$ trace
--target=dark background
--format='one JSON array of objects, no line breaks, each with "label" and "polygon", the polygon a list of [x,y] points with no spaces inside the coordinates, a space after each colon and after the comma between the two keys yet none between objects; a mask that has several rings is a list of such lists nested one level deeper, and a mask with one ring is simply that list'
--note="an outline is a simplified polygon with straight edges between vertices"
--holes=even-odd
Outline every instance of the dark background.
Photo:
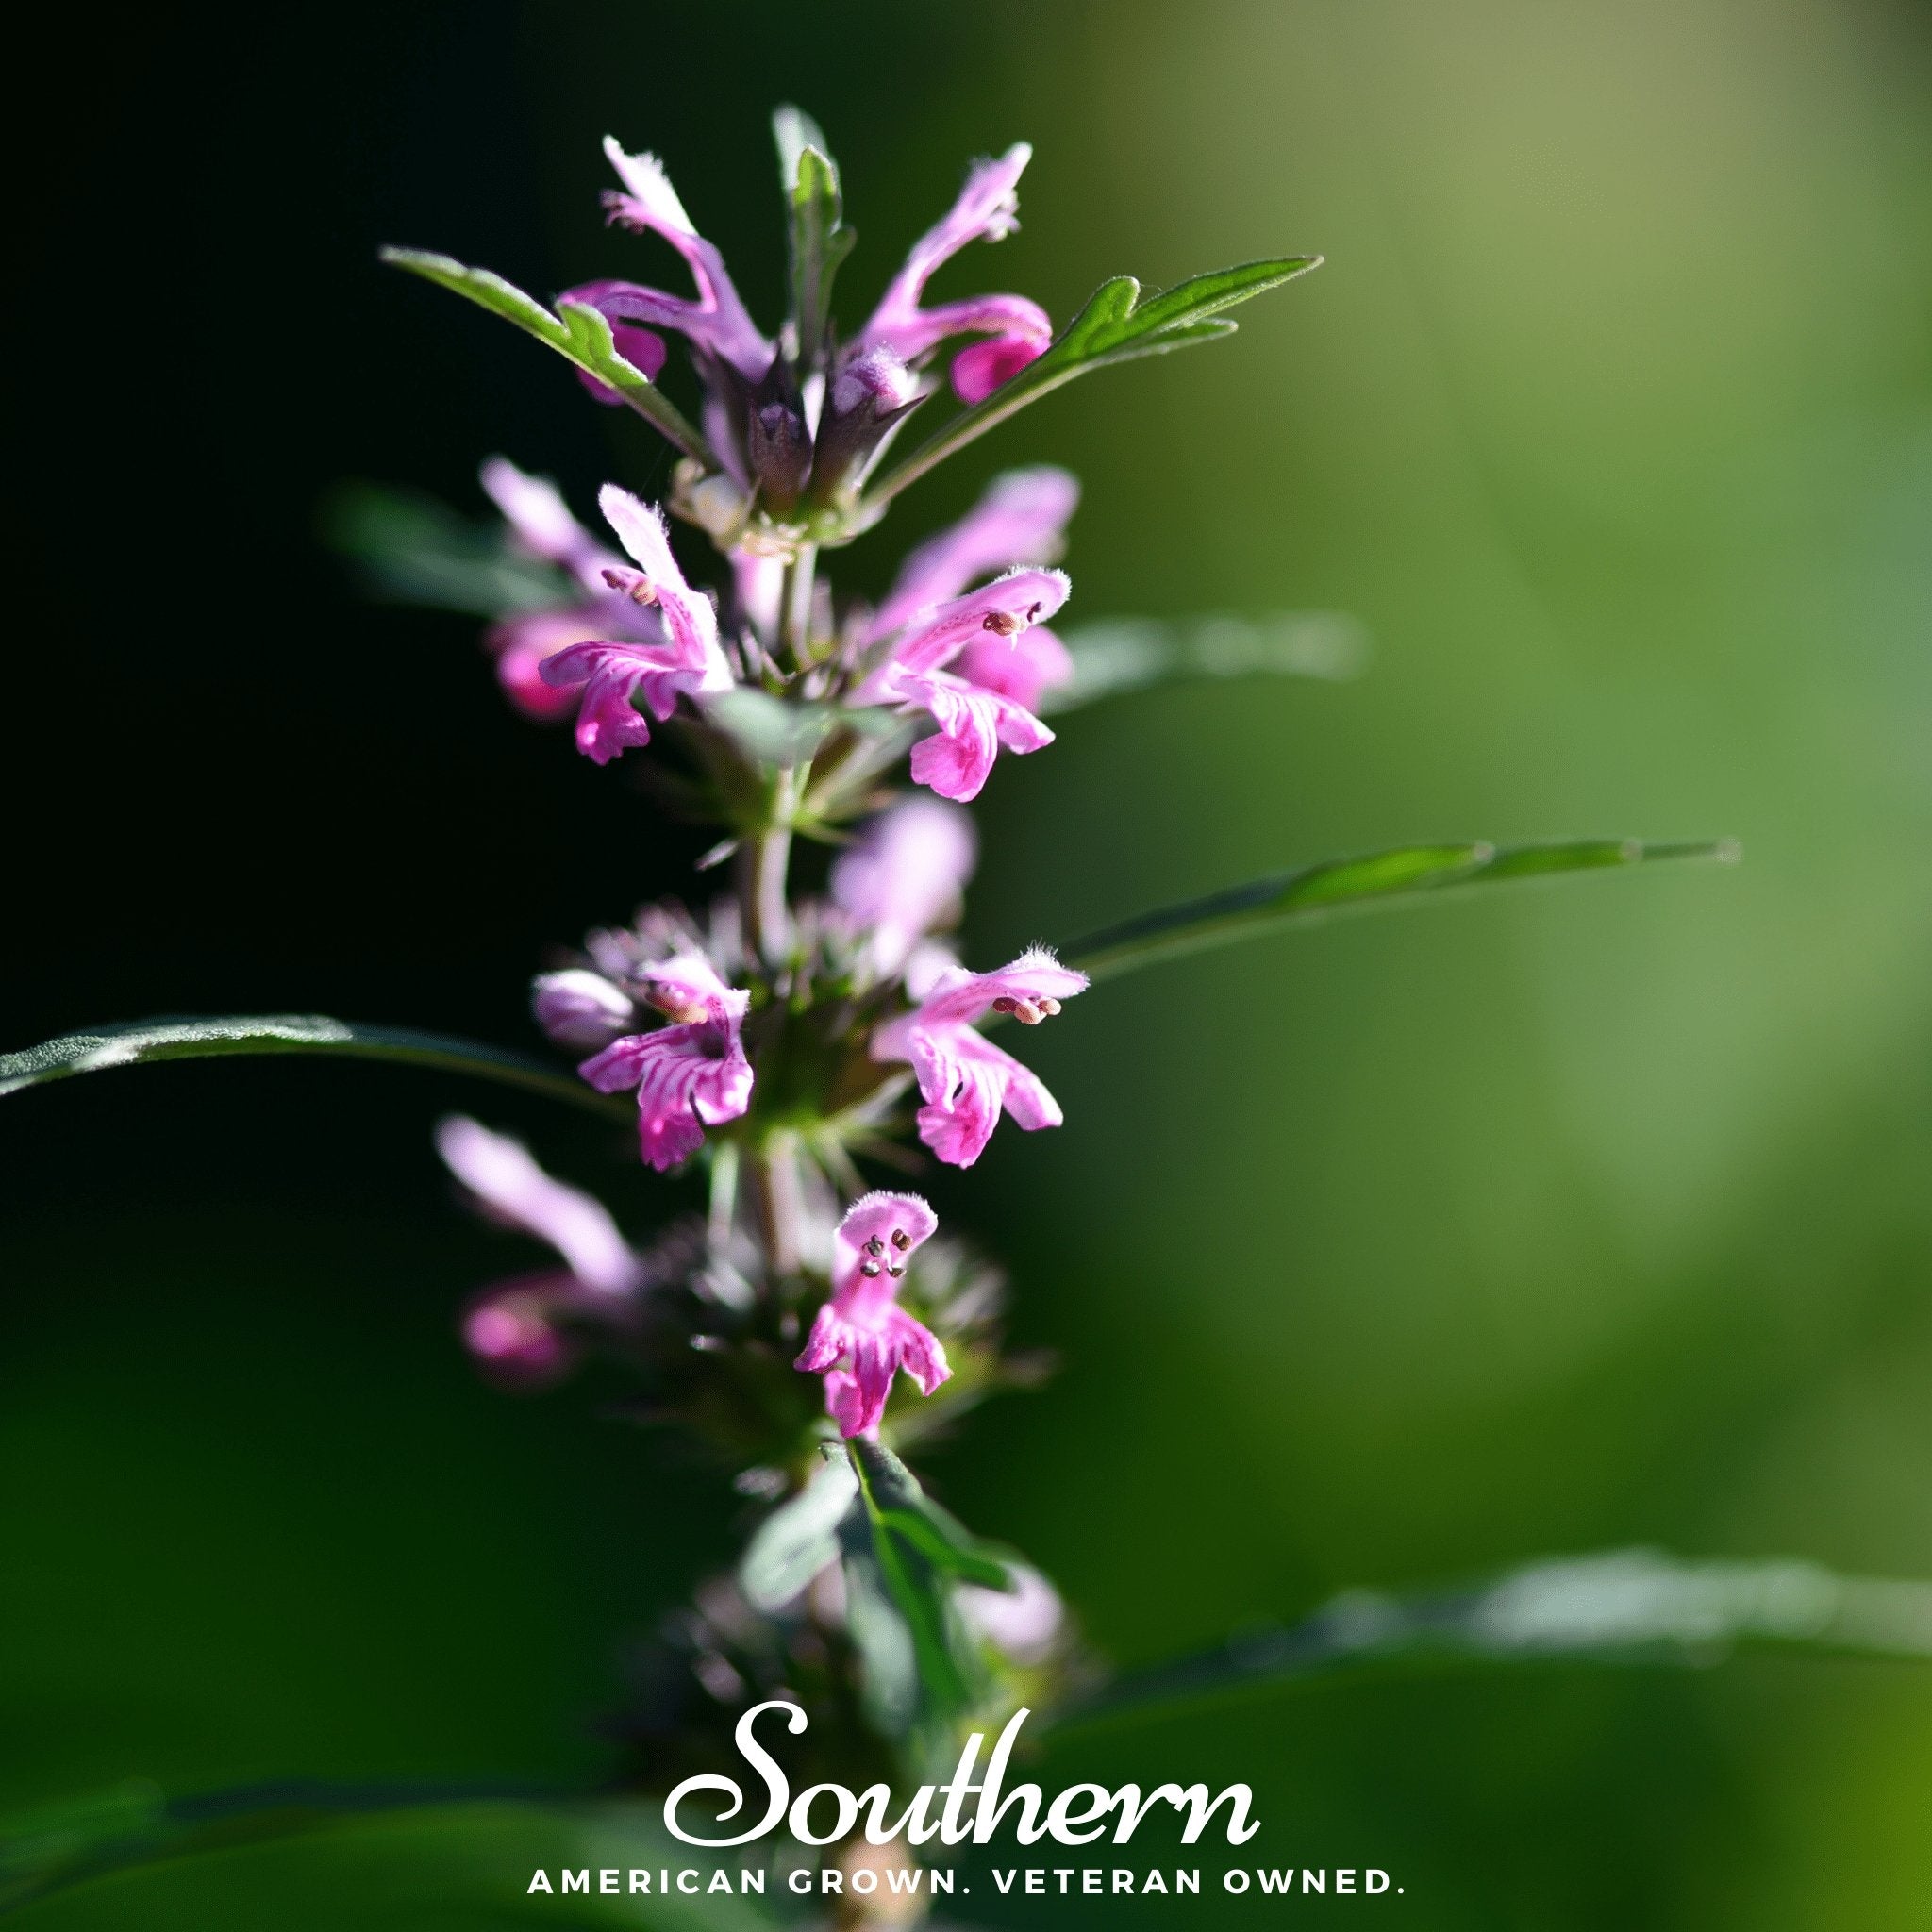
[{"label": "dark background", "polygon": [[[774,313],[782,266],[766,113],[794,97],[826,125],[861,240],[840,306],[858,314],[975,154],[1033,138],[1024,232],[946,285],[1024,288],[1062,318],[1097,279],[1320,247],[1330,266],[1251,312],[1234,343],[1081,385],[924,487],[839,568],[867,584],[1002,464],[1056,458],[1089,481],[1070,561],[1079,614],[1314,606],[1361,613],[1377,657],[1360,686],[1209,687],[1101,707],[989,788],[974,960],[1300,858],[1433,836],[1741,835],[1741,871],[1590,882],[1278,941],[1097,992],[1029,1049],[1069,1112],[1058,1136],[1003,1136],[941,1206],[1015,1261],[1019,1339],[1067,1354],[1057,1387],[986,1414],[933,1468],[947,1501],[1056,1574],[1104,1650],[1135,1662],[1364,1584],[1399,1585],[1620,1542],[1932,1574],[1932,1110],[1927,834],[1932,828],[1932,38],[1919,10],[1872,0],[1536,6],[667,7],[601,5],[95,10],[46,23],[15,171],[8,929],[4,1046],[149,1012],[318,1010],[530,1043],[523,985],[542,950],[681,882],[698,840],[504,708],[465,624],[367,606],[314,541],[318,501],[345,475],[410,481],[473,509],[477,458],[658,491],[664,453],[512,331],[374,264],[383,241],[442,248],[538,290],[663,264],[596,225],[600,134],[656,148],[758,313]],[[646,1226],[676,1204],[593,1129],[404,1071],[239,1061],[71,1082],[1,1106],[0,1807],[150,1779],[182,1791],[289,1774],[565,1782],[597,1775],[621,1646],[729,1542],[718,1491],[575,1390],[517,1402],[476,1387],[452,1335],[461,1297],[522,1257],[460,1217],[427,1151],[437,1111],[475,1105]],[[1091,1775],[1252,1780],[1269,1861],[1387,1865],[1426,1924],[1924,1924],[1932,1687],[1911,1669],[1749,1659],[1700,1675],[1570,1671],[1334,1688],[1092,1748]]]}]

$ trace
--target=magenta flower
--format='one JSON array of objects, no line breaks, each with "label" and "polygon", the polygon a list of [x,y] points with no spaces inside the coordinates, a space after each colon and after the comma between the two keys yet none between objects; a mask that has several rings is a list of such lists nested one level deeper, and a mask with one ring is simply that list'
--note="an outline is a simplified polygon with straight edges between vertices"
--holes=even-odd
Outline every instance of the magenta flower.
[{"label": "magenta flower", "polygon": [[1039,304],[1013,294],[984,295],[926,308],[920,306],[932,273],[974,240],[998,241],[1017,228],[1017,183],[1031,156],[1030,145],[1021,142],[1001,158],[975,162],[952,210],[918,242],[853,346],[858,355],[882,345],[908,364],[948,338],[975,334],[989,339],[963,351],[954,361],[951,377],[957,393],[968,404],[978,402],[1044,351],[1052,340],[1052,321]]},{"label": "magenta flower", "polygon": [[826,1407],[844,1437],[875,1436],[896,1374],[903,1368],[927,1396],[951,1375],[942,1346],[930,1331],[896,1305],[897,1289],[908,1257],[937,1228],[937,1217],[925,1200],[911,1194],[874,1191],[852,1204],[835,1234],[831,1299],[821,1308],[796,1367],[803,1372],[823,1374]]},{"label": "magenta flower", "polygon": [[958,596],[981,578],[1024,566],[1044,566],[1057,562],[1065,548],[1065,528],[1079,502],[1079,482],[1068,472],[1047,464],[1005,473],[995,477],[976,504],[962,519],[917,547],[907,557],[890,592],[874,616],[867,637],[875,641],[901,630],[936,605]]},{"label": "magenta flower", "polygon": [[545,1033],[557,1044],[581,1053],[602,1048],[631,1029],[638,1016],[635,1003],[627,993],[602,974],[587,968],[570,968],[539,974],[533,984],[533,1013]]},{"label": "magenta flower", "polygon": [[758,331],[740,299],[716,247],[698,235],[658,159],[649,154],[628,155],[615,140],[607,136],[603,148],[625,187],[603,196],[609,221],[635,233],[655,233],[670,243],[689,266],[698,295],[694,301],[625,280],[599,280],[567,291],[560,299],[594,308],[612,323],[619,351],[646,375],[654,377],[663,359],[661,342],[657,345],[656,368],[649,366],[651,351],[635,336],[664,328],[684,335],[694,348],[721,358],[753,385],[762,380],[774,359],[774,348]]},{"label": "magenta flower", "polygon": [[662,636],[658,617],[619,596],[603,582],[603,570],[622,565],[622,558],[596,540],[573,515],[550,480],[527,475],[500,456],[483,464],[480,482],[505,518],[518,550],[565,570],[583,587],[583,595],[573,603],[513,614],[491,627],[485,640],[494,657],[497,676],[515,708],[539,721],[551,722],[566,717],[577,704],[576,695],[543,681],[541,664],[573,644],[615,637],[651,643]]},{"label": "magenta flower", "polygon": [[716,615],[708,597],[688,585],[672,553],[660,513],[612,484],[600,491],[600,506],[638,569],[613,562],[601,567],[602,582],[636,613],[625,620],[634,626],[645,611],[656,637],[642,642],[621,635],[570,645],[542,659],[539,670],[543,682],[554,688],[582,688],[575,736],[578,749],[600,764],[649,741],[649,724],[632,702],[640,694],[650,712],[660,721],[672,715],[680,693],[729,690],[734,679],[720,646]]},{"label": "magenta flower", "polygon": [[941,975],[913,1010],[884,1023],[874,1034],[871,1049],[874,1059],[910,1062],[924,1102],[916,1118],[921,1139],[942,1162],[963,1167],[974,1163],[1005,1109],[1026,1131],[1059,1125],[1063,1117],[1056,1099],[1031,1072],[979,1033],[974,1023],[994,1010],[1032,1026],[1059,1011],[1061,1002],[1087,989],[1086,975],[1061,966],[1050,952],[1036,947],[996,972],[976,975],[957,968]]},{"label": "magenta flower", "polygon": [[[958,918],[961,892],[976,863],[976,837],[969,814],[936,798],[910,797],[871,820],[831,868],[830,890],[834,904],[866,938],[867,957],[874,974],[887,977],[904,971],[909,982],[927,984],[952,957],[942,946],[921,944],[936,927]],[[922,955],[938,956],[935,964]]]},{"label": "magenta flower", "polygon": [[643,1267],[599,1202],[546,1174],[520,1141],[493,1132],[466,1117],[451,1116],[438,1125],[435,1144],[446,1164],[489,1218],[537,1236],[558,1251],[566,1267],[520,1276],[488,1291],[473,1304],[462,1324],[465,1342],[485,1366],[516,1381],[547,1381],[569,1366],[575,1350],[555,1324],[557,1316],[619,1305],[643,1284]]},{"label": "magenta flower", "polygon": [[754,1077],[740,1037],[749,1004],[749,991],[726,987],[705,958],[689,951],[665,961],[638,969],[648,1000],[674,1022],[652,1032],[621,1037],[580,1065],[578,1073],[602,1093],[637,1089],[640,1109],[640,1141],[643,1160],[661,1173],[682,1162],[703,1144],[705,1125],[716,1125],[742,1116],[749,1105]]},{"label": "magenta flower", "polygon": [[984,634],[1009,645],[1037,622],[1058,611],[1071,589],[1067,578],[1058,570],[1017,569],[976,591],[932,607],[887,647],[886,655],[860,682],[852,698],[858,705],[894,704],[929,712],[940,729],[913,747],[910,768],[914,780],[955,801],[969,802],[983,788],[1000,748],[1026,754],[1053,741],[1054,733],[1025,708],[1002,694],[942,668]]}]

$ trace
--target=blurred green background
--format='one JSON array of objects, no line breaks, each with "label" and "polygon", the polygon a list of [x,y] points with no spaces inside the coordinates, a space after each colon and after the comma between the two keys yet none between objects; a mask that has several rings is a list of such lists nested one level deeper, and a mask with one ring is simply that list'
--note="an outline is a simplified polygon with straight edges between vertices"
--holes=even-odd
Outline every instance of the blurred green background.
[{"label": "blurred green background", "polygon": [[[1052,458],[1083,475],[1070,616],[1319,608],[1357,612],[1375,642],[1361,682],[1221,684],[1107,703],[989,786],[968,951],[977,962],[1293,861],[1433,837],[1736,834],[1745,865],[1584,881],[1353,922],[1164,968],[1096,992],[1027,1046],[1069,1120],[932,1183],[941,1210],[1012,1259],[1018,1341],[1063,1353],[1054,1386],[988,1411],[929,1464],[946,1502],[1050,1571],[1102,1652],[1133,1665],[1325,1598],[1625,1542],[1932,1575],[1932,18],[1879,0],[975,6],[584,5],[298,8],[275,22],[131,9],[60,72],[103,129],[26,217],[29,285],[106,303],[142,406],[109,361],[65,366],[31,451],[29,716],[80,716],[90,757],[51,727],[8,814],[23,858],[7,1042],[144,1010],[315,1008],[526,1039],[521,976],[540,949],[676,882],[692,842],[500,708],[462,625],[361,608],[308,543],[316,492],[349,472],[423,483],[474,508],[473,459],[497,446],[586,493],[607,473],[655,491],[669,467],[641,426],[578,408],[570,379],[496,325],[368,266],[376,241],[440,246],[545,290],[639,260],[596,224],[600,134],[653,146],[766,317],[782,271],[766,113],[796,97],[826,126],[861,239],[840,306],[858,314],[976,153],[1032,139],[1020,235],[952,269],[945,289],[1024,289],[1062,317],[1108,273],[1162,285],[1229,259],[1318,248],[1322,272],[1243,310],[1236,341],[1077,384],[951,466],[837,566],[865,586],[1003,465]],[[581,1126],[401,1074],[268,1066],[167,1069],[9,1101],[0,1377],[0,1810],[150,1778],[175,1793],[291,1775],[564,1786],[598,1775],[625,1645],[727,1549],[728,1497],[579,1386],[520,1402],[477,1388],[452,1337],[456,1307],[507,1255],[457,1213],[426,1153],[435,1111],[467,1100],[649,1221],[671,1207]],[[1385,1866],[1405,1890],[1377,1907],[1423,1926],[1932,1926],[1932,1674],[1920,1667],[1745,1658],[1699,1674],[1565,1668],[1332,1685],[1070,1747],[1049,1775],[1253,1782],[1265,1862]],[[369,1898],[249,1885],[235,1864],[31,1908],[22,1922],[67,1926],[364,1923]],[[485,1925],[496,1908],[427,1887],[402,1924]],[[1209,1896],[1136,1914],[1211,1924],[1258,1909]]]}]

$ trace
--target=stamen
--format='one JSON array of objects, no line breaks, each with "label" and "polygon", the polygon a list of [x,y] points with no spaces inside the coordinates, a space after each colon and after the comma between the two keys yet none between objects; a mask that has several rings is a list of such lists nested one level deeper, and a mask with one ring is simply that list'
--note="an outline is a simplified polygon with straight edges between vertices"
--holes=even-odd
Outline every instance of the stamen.
[{"label": "stamen", "polygon": [[911,1244],[909,1237],[903,1229],[893,1228],[891,1241],[894,1248],[902,1252],[908,1250]]},{"label": "stamen", "polygon": [[1043,995],[1036,1002],[1043,1016],[1057,1016],[1061,1010],[1061,1003],[1057,999]]},{"label": "stamen", "polygon": [[[994,610],[987,613],[983,621],[983,628],[1001,637],[1010,638],[1024,628],[1025,621],[1004,611]],[[1037,612],[1040,607],[1036,604],[1033,609]]]},{"label": "stamen", "polygon": [[896,1279],[902,1277],[906,1272],[905,1266],[898,1264],[888,1264],[887,1273],[890,1277]]},{"label": "stamen", "polygon": [[884,1242],[876,1236],[869,1237],[864,1245],[865,1253],[875,1257],[881,1255],[884,1250]]},{"label": "stamen", "polygon": [[860,1274],[868,1279],[878,1277],[882,1271],[882,1264],[879,1260],[868,1258],[860,1263]]}]

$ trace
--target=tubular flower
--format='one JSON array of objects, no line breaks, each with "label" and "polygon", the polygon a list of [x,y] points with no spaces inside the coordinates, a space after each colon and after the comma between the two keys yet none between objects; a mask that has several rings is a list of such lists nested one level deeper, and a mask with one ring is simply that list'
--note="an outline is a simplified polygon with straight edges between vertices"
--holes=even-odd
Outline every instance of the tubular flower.
[{"label": "tubular flower", "polygon": [[832,902],[867,936],[867,953],[873,971],[882,977],[904,972],[914,979],[923,955],[938,955],[940,964],[952,963],[950,953],[937,944],[921,944],[934,929],[958,918],[961,891],[976,861],[976,837],[969,814],[936,798],[911,797],[872,819],[830,870]]},{"label": "tubular flower", "polygon": [[924,1198],[905,1193],[873,1192],[853,1203],[835,1232],[832,1297],[821,1309],[795,1366],[802,1372],[823,1374],[827,1410],[845,1437],[875,1435],[896,1374],[903,1368],[928,1396],[951,1374],[941,1343],[921,1324],[897,1306],[897,1290],[909,1256],[937,1229],[937,1217]]},{"label": "tubular flower", "polygon": [[979,296],[926,308],[920,306],[927,281],[935,271],[974,240],[998,241],[1017,228],[1017,183],[1031,156],[1030,145],[1021,142],[998,158],[975,162],[953,208],[915,244],[853,347],[858,355],[883,344],[908,364],[952,336],[976,335],[988,338],[958,355],[951,368],[954,390],[967,404],[977,403],[1042,353],[1052,341],[1052,322],[1043,308],[1027,298],[1008,293]]},{"label": "tubular flower", "polygon": [[1010,646],[1036,623],[1058,612],[1072,587],[1058,570],[1028,568],[1011,571],[980,589],[932,607],[889,645],[884,658],[860,682],[852,698],[858,705],[894,704],[929,712],[940,729],[912,749],[911,776],[948,799],[968,802],[983,788],[1000,748],[1025,754],[1052,742],[1054,734],[1022,704],[943,668],[984,635]]},{"label": "tubular flower", "polygon": [[1079,502],[1079,482],[1068,472],[1048,464],[1007,472],[994,478],[973,509],[953,525],[926,541],[908,556],[890,591],[873,618],[868,636],[876,641],[904,628],[933,606],[959,595],[981,577],[1024,566],[1045,566],[1058,561],[1065,547],[1065,528]]},{"label": "tubular flower", "polygon": [[1059,964],[1049,950],[1035,947],[996,972],[975,975],[957,967],[940,976],[916,1008],[885,1023],[874,1034],[871,1050],[874,1059],[911,1064],[924,1102],[916,1118],[921,1139],[941,1162],[963,1167],[974,1163],[1005,1109],[1026,1131],[1059,1125],[1063,1117],[1058,1103],[1033,1073],[977,1032],[974,1023],[994,1010],[1032,1026],[1059,1011],[1061,1002],[1087,989],[1087,976]]},{"label": "tubular flower", "polygon": [[[698,291],[695,302],[625,280],[597,280],[567,291],[560,299],[593,308],[625,331],[616,343],[621,353],[648,376],[658,372],[639,356],[650,353],[634,336],[664,328],[684,335],[693,347],[722,359],[752,385],[762,379],[774,360],[774,347],[758,331],[735,291],[717,248],[698,235],[658,159],[647,153],[629,155],[613,138],[606,137],[604,150],[624,186],[604,195],[608,221],[637,233],[656,233],[684,258]],[[659,342],[655,359],[661,368],[663,358]]]},{"label": "tubular flower", "polygon": [[638,569],[612,560],[599,569],[604,585],[638,615],[625,620],[634,625],[646,611],[654,635],[647,641],[608,637],[567,646],[543,659],[539,670],[543,683],[556,689],[582,688],[575,735],[578,749],[600,765],[649,740],[649,724],[631,701],[638,695],[659,721],[671,716],[680,693],[729,690],[734,680],[720,646],[716,615],[708,597],[688,585],[672,553],[660,513],[612,484],[600,491],[600,506]]},{"label": "tubular flower", "polygon": [[604,569],[622,566],[622,558],[600,542],[575,519],[554,484],[497,457],[483,464],[480,482],[506,520],[517,549],[568,572],[583,589],[582,597],[549,608],[520,611],[502,620],[487,634],[486,644],[494,656],[498,678],[514,707],[527,716],[548,723],[568,716],[577,701],[573,692],[545,683],[541,673],[543,662],[573,644],[611,638],[652,644],[660,641],[663,629],[656,612],[643,609],[612,591],[603,580]]},{"label": "tubular flower", "polygon": [[749,1006],[749,991],[726,987],[704,957],[692,951],[639,970],[646,999],[674,1022],[654,1031],[619,1038],[580,1065],[578,1074],[602,1093],[638,1090],[641,1148],[644,1161],[661,1173],[678,1164],[702,1146],[705,1127],[739,1118],[747,1110],[754,1074],[743,1050],[740,1032]]},{"label": "tubular flower", "polygon": [[491,1370],[517,1380],[547,1380],[569,1365],[574,1350],[555,1324],[556,1315],[621,1302],[643,1284],[643,1267],[599,1202],[546,1174],[521,1142],[485,1128],[472,1118],[452,1115],[438,1124],[436,1145],[445,1163],[489,1217],[536,1236],[557,1250],[566,1267],[522,1276],[488,1291],[472,1305],[463,1323],[464,1340],[474,1355]]}]

